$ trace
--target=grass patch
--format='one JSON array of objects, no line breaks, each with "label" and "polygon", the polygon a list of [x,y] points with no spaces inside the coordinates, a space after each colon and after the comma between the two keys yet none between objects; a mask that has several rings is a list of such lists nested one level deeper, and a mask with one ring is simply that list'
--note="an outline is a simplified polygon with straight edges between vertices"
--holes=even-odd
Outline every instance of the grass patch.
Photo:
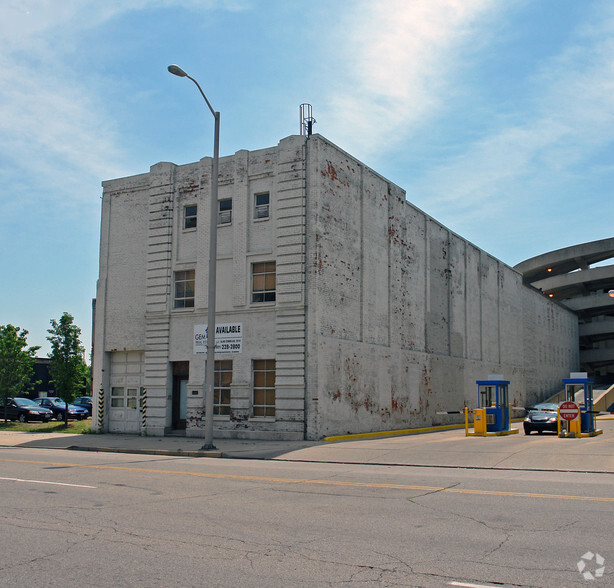
[{"label": "grass patch", "polygon": [[69,420],[66,428],[63,421],[53,421],[46,423],[36,422],[24,423],[9,421],[5,423],[4,419],[0,419],[0,431],[14,431],[34,433],[60,433],[83,434],[87,434],[91,433],[91,418],[79,421]]}]

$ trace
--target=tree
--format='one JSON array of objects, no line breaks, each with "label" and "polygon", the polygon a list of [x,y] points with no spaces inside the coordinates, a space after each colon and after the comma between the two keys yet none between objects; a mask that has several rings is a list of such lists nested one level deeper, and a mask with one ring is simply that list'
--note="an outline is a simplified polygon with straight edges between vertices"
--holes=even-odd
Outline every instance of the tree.
[{"label": "tree", "polygon": [[[48,355],[50,359],[49,372],[57,395],[63,399],[67,405],[87,386],[89,369],[84,359],[85,350],[80,340],[81,329],[73,323],[74,318],[65,311],[58,322],[54,318],[50,321],[52,328],[48,330],[49,335],[47,338],[51,345],[52,350]],[[66,427],[68,423],[68,411],[64,410],[64,414]]]},{"label": "tree", "polygon": [[36,346],[27,347],[27,339],[28,331],[9,324],[0,326],[0,393],[3,399],[3,414],[5,423],[7,422],[6,405],[9,397],[19,396],[23,391],[28,389],[34,384],[32,377],[34,373],[35,355],[40,347]]}]

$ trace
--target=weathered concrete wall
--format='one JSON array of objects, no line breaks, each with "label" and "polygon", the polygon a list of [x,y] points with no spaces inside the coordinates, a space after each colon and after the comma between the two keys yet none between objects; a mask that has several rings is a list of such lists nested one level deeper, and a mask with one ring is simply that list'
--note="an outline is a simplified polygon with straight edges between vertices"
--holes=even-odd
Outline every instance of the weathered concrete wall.
[{"label": "weathered concrete wall", "polygon": [[306,434],[313,439],[329,434],[364,432],[434,424],[456,419],[435,414],[439,412],[477,406],[477,381],[497,372],[510,380],[510,401],[521,406],[535,397],[535,387],[554,389],[577,363],[577,317],[526,288],[517,272],[472,245],[407,202],[403,191],[321,137],[315,135],[308,140],[307,294],[308,308],[307,401],[309,417]]},{"label": "weathered concrete wall", "polygon": [[577,371],[580,364],[578,341],[578,317],[558,304],[551,302],[540,293],[526,287],[522,310],[523,340],[523,361],[526,366],[526,404],[530,405],[544,400],[563,388],[561,378],[568,378],[571,371]]}]

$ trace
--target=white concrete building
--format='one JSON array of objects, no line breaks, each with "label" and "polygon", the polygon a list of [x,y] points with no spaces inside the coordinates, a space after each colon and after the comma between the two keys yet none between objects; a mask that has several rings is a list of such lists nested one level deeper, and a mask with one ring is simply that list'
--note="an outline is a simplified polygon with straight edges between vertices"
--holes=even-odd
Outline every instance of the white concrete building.
[{"label": "white concrete building", "polygon": [[[560,388],[562,379],[578,366],[578,322],[575,314],[524,285],[519,273],[458,236],[406,201],[405,192],[319,135],[286,137],[275,147],[223,157],[220,161],[218,210],[217,326],[228,325],[223,348],[216,355],[214,437],[317,439],[327,435],[407,428],[452,421],[436,412],[477,406],[477,380],[496,372],[510,381],[510,399],[518,405],[537,401]],[[106,431],[163,435],[184,427],[188,436],[203,436],[205,355],[195,352],[195,339],[207,321],[207,269],[211,157],[192,164],[157,163],[148,173],[104,182],[99,277],[96,302],[94,348],[94,389],[101,397],[94,414],[94,427]]]}]

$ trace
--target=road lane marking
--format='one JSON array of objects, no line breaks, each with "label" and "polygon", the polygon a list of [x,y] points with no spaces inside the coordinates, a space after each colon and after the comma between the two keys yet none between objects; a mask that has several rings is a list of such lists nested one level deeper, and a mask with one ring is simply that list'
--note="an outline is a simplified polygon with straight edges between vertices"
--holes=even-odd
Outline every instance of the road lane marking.
[{"label": "road lane marking", "polygon": [[423,486],[403,484],[361,482],[299,478],[284,478],[261,476],[252,476],[233,474],[222,474],[199,472],[191,472],[121,466],[99,465],[29,460],[0,459],[0,462],[65,467],[145,473],[167,475],[199,477],[213,479],[224,479],[259,482],[335,486],[365,488],[406,490],[433,493],[452,493],[474,495],[486,495],[511,497],[603,502],[609,502],[614,503],[614,497],[599,497],[551,494],[505,491],[479,490],[433,486]]},{"label": "road lane marking", "polygon": [[454,582],[449,582],[448,585],[466,588],[497,588],[495,585],[491,584],[483,584],[465,583],[453,581]]},{"label": "road lane marking", "polygon": [[0,480],[19,482],[27,483],[42,484],[55,485],[73,487],[82,488],[95,489],[98,487],[92,486],[57,482],[38,480],[23,479],[19,478],[0,477]]}]

